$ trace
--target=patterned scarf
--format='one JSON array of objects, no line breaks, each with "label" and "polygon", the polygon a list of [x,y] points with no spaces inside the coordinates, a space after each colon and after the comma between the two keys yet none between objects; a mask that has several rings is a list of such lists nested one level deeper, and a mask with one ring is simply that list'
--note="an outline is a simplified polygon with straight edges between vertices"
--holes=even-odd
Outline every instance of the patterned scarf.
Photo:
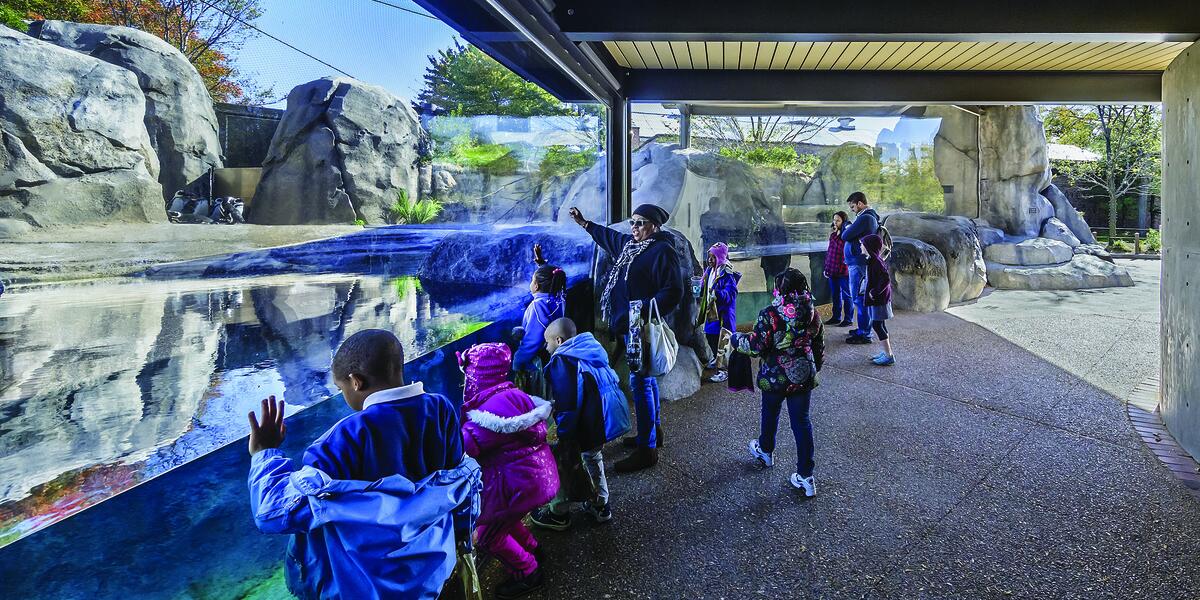
[{"label": "patterned scarf", "polygon": [[649,247],[656,239],[649,238],[640,242],[631,240],[625,245],[610,271],[608,280],[601,296],[601,318],[607,322],[612,314],[611,299],[611,292],[618,280],[625,278],[628,268],[634,259]]}]

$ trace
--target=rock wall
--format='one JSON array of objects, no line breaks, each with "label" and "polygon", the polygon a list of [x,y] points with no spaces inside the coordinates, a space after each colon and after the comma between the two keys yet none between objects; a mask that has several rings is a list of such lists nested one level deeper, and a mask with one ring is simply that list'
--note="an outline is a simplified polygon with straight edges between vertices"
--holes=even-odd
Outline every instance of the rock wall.
[{"label": "rock wall", "polygon": [[30,26],[30,35],[61,47],[76,51],[128,70],[135,74],[146,101],[144,123],[160,164],[159,181],[166,199],[212,168],[222,166],[217,120],[211,98],[200,75],[181,52],[155,35],[132,28],[58,21],[39,21]]},{"label": "rock wall", "polygon": [[941,122],[933,144],[935,173],[942,186],[953,186],[953,192],[946,194],[945,214],[975,218],[979,216],[979,197],[978,192],[979,170],[979,117],[954,106],[930,106],[925,108],[925,116],[941,118]]},{"label": "rock wall", "polygon": [[1162,341],[1162,395],[1160,407],[1164,422],[1182,446],[1194,457],[1200,458],[1200,310],[1200,280],[1195,260],[1200,254],[1200,179],[1196,176],[1200,161],[1200,44],[1193,44],[1176,58],[1163,75],[1163,155],[1162,176],[1163,220],[1161,337]]},{"label": "rock wall", "polygon": [[360,218],[370,224],[384,223],[399,191],[404,189],[410,198],[416,199],[418,179],[416,164],[420,125],[408,102],[378,87],[347,78],[324,78],[295,87],[288,96],[287,109],[272,141],[248,220],[260,224],[349,224]]},{"label": "rock wall", "polygon": [[1033,237],[1040,235],[1044,221],[1055,215],[1054,206],[1039,193],[1050,184],[1050,172],[1045,133],[1034,106],[994,106],[984,108],[979,123],[981,198],[980,217],[1011,235]]},{"label": "rock wall", "polygon": [[143,121],[146,111],[146,100],[132,72],[0,26],[0,220],[10,219],[38,226],[109,222],[148,222],[166,220],[161,188],[157,180],[159,165]]},{"label": "rock wall", "polygon": [[891,236],[917,239],[938,249],[945,261],[951,302],[962,302],[978,298],[986,284],[986,268],[975,224],[965,217],[950,217],[918,213],[894,213],[883,220]]}]

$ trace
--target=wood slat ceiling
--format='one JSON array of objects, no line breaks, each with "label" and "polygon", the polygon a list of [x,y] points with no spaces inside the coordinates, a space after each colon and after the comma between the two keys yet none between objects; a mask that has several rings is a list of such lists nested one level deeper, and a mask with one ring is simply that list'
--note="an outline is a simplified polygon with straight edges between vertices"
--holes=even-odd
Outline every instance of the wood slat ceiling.
[{"label": "wood slat ceiling", "polygon": [[823,42],[683,41],[661,42],[635,41],[605,41],[604,46],[621,67],[636,69],[723,69],[858,70],[959,71],[1161,71],[1192,42],[1029,42],[877,41]]}]

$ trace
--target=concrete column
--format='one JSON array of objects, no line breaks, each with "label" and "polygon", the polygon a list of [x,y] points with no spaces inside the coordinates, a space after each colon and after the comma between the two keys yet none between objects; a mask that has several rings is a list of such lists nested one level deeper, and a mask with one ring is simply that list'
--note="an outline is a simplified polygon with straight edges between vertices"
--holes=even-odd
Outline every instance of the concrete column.
[{"label": "concrete column", "polygon": [[1179,443],[1194,457],[1200,457],[1200,177],[1196,177],[1200,169],[1200,43],[1196,43],[1179,55],[1164,72],[1162,97],[1164,109],[1162,179],[1162,276],[1161,295],[1162,381],[1160,409],[1165,424]]},{"label": "concrete column", "polygon": [[633,142],[633,132],[631,128],[630,105],[626,98],[614,97],[610,104],[606,146],[606,155],[608,174],[609,222],[614,222],[628,218],[631,211],[630,202],[630,155]]},{"label": "concrete column", "polygon": [[691,136],[691,118],[690,107],[684,102],[679,105],[680,116],[679,139],[681,148],[689,148]]}]

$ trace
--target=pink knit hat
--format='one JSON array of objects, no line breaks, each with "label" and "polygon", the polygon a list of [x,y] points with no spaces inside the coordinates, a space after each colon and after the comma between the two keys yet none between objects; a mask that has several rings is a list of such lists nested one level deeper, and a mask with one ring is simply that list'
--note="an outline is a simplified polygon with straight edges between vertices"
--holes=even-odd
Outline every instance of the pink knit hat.
[{"label": "pink knit hat", "polygon": [[728,263],[729,247],[724,243],[719,242],[714,244],[709,249],[709,253],[715,258],[717,266],[720,266]]},{"label": "pink knit hat", "polygon": [[465,376],[464,400],[471,401],[478,393],[489,389],[507,381],[512,362],[512,354],[510,348],[504,343],[486,343],[472,346],[465,351],[457,353],[459,365]]}]

